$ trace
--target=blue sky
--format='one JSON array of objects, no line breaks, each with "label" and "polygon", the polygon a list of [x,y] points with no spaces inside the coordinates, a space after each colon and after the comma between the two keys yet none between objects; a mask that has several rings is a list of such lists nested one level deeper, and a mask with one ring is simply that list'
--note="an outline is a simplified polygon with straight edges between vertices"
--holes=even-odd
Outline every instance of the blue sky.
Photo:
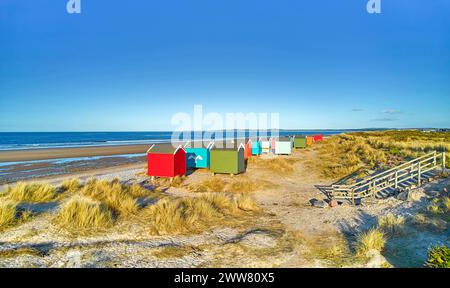
[{"label": "blue sky", "polygon": [[382,15],[372,15],[366,12],[366,0],[173,0],[107,1],[81,0],[82,14],[70,15],[65,12],[66,0],[0,0],[0,131],[112,131],[173,130],[170,121],[173,114],[179,112],[192,113],[194,104],[202,104],[205,112],[231,112],[280,113],[280,128],[358,128],[381,127],[405,128],[412,127],[450,127],[450,0],[382,0]]}]

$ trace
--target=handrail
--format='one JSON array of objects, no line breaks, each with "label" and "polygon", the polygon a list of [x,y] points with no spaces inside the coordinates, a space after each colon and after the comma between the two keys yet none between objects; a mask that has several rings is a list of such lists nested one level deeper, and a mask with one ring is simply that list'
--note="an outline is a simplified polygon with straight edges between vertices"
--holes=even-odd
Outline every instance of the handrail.
[{"label": "handrail", "polygon": [[372,176],[361,181],[350,185],[337,185],[340,186],[347,186],[348,188],[352,188],[356,186],[365,181],[366,182],[367,182],[375,178],[379,178],[379,177],[388,173],[398,171],[402,171],[401,167],[405,166],[412,163],[417,162],[421,159],[425,158],[426,157],[433,157],[433,159],[435,154],[436,156],[436,151],[430,153],[404,163]]},{"label": "handrail", "polygon": [[397,188],[399,184],[417,177],[417,182],[420,186],[422,175],[434,169],[439,166],[437,159],[442,156],[442,164],[444,168],[445,152],[438,155],[436,150],[432,152],[424,155],[377,174],[369,177],[351,185],[332,185],[332,194],[342,198],[351,199],[367,197],[371,195],[373,196],[377,193],[388,188],[394,187]]}]

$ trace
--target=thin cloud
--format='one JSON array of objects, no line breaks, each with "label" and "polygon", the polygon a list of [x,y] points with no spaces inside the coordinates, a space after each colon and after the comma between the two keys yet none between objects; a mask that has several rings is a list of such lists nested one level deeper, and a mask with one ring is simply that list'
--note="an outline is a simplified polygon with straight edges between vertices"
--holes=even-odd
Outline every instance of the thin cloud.
[{"label": "thin cloud", "polygon": [[371,121],[382,122],[389,122],[396,121],[399,119],[395,118],[386,117],[384,118],[376,118],[371,120]]},{"label": "thin cloud", "polygon": [[397,114],[402,114],[403,112],[393,109],[386,109],[382,111],[381,112],[381,113],[386,114],[392,115]]},{"label": "thin cloud", "polygon": [[360,112],[364,111],[364,109],[358,108],[354,108],[350,111],[355,112]]}]

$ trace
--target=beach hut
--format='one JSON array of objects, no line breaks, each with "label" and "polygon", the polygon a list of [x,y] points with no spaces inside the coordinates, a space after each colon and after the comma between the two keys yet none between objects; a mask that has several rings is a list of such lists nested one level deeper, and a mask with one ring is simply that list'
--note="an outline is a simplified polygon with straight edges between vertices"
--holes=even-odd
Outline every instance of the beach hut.
[{"label": "beach hut", "polygon": [[214,175],[214,173],[227,174],[237,174],[241,173],[245,171],[244,143],[236,143],[229,145],[222,143],[218,144],[216,142],[210,151],[210,170]]},{"label": "beach hut", "polygon": [[306,138],[306,142],[307,146],[309,146],[313,145],[314,141],[314,137],[312,136],[307,136]]},{"label": "beach hut", "polygon": [[244,146],[244,159],[246,160],[252,157],[252,140],[248,138],[243,138],[241,139],[237,139],[236,142],[238,144],[243,144]]},{"label": "beach hut", "polygon": [[314,142],[318,142],[323,141],[323,136],[322,134],[318,134],[313,136]]},{"label": "beach hut", "polygon": [[260,138],[261,148],[261,153],[264,154],[270,153],[272,144],[272,139],[264,138],[266,137],[262,137]]},{"label": "beach hut", "polygon": [[292,145],[291,138],[287,137],[281,137],[275,140],[275,154],[280,155],[282,154],[286,155],[290,155],[292,152]]},{"label": "beach hut", "polygon": [[149,148],[147,152],[148,168],[148,176],[155,177],[172,177],[184,175],[186,174],[186,152],[181,145],[174,147],[172,144],[169,143],[165,144],[154,144]]},{"label": "beach hut", "polygon": [[208,143],[206,146],[204,142],[199,141],[197,142],[189,142],[185,144],[184,148],[186,152],[186,162],[187,168],[209,168],[210,158],[210,150],[213,146],[213,142]]},{"label": "beach hut", "polygon": [[307,146],[307,140],[305,136],[295,136],[294,141],[294,148],[298,149],[299,148],[306,148]]},{"label": "beach hut", "polygon": [[275,153],[276,141],[276,137],[271,137],[271,145],[272,153]]},{"label": "beach hut", "polygon": [[251,141],[252,147],[251,145],[252,149],[252,155],[260,155],[262,153],[262,149],[261,142],[256,139],[255,139]]}]

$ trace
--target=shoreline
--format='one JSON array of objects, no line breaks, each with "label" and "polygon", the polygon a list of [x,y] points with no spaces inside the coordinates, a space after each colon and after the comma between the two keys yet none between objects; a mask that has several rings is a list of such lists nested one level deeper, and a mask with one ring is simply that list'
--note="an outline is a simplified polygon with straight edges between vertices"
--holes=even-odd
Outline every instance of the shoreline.
[{"label": "shoreline", "polygon": [[145,154],[151,144],[139,144],[135,145],[100,146],[88,147],[66,148],[52,148],[21,150],[0,151],[0,163],[7,162],[20,162],[25,161],[46,160],[72,158],[85,157],[108,156],[131,154]]}]

